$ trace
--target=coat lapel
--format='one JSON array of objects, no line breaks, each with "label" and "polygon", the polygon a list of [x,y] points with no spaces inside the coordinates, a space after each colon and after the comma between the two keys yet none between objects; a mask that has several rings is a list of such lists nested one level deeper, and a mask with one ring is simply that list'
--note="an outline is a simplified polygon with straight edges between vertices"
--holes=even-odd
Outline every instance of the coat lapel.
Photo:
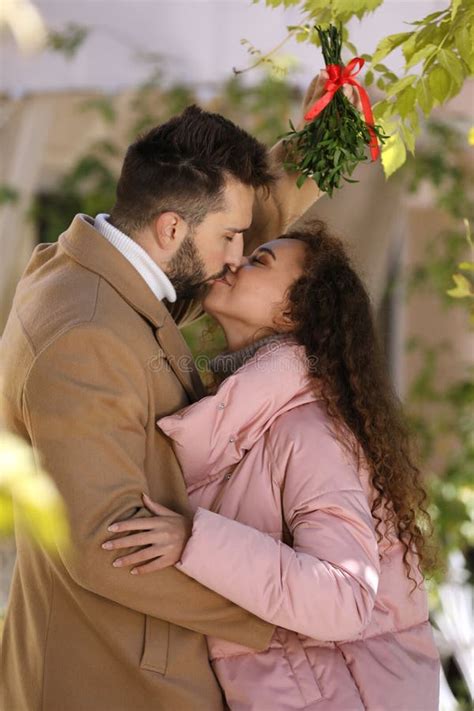
[{"label": "coat lapel", "polygon": [[136,270],[121,253],[102,236],[94,227],[90,218],[84,215],[76,215],[69,229],[60,236],[59,245],[69,256],[86,268],[102,277],[114,287],[133,309],[146,318],[153,325],[155,335],[171,367],[191,400],[196,401],[206,393],[190,351],[180,331],[163,303],[159,301]]},{"label": "coat lapel", "polygon": [[170,365],[192,402],[197,401],[205,395],[205,389],[196,367],[191,353],[181,333],[169,313],[163,325],[156,329],[155,334],[158,342],[163,350]]}]

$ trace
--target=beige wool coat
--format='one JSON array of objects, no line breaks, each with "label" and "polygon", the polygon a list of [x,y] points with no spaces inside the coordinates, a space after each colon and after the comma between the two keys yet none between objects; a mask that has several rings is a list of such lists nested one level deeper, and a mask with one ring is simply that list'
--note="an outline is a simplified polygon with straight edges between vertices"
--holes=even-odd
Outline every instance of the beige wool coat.
[{"label": "beige wool coat", "polygon": [[[148,514],[142,507],[141,492],[183,514],[191,513],[182,473],[169,441],[156,426],[156,421],[203,396],[203,388],[178,325],[200,314],[199,304],[176,303],[168,308],[157,300],[130,263],[94,229],[92,219],[78,214],[56,244],[38,245],[17,288],[13,306],[0,346],[3,415],[9,430],[31,443],[65,499],[73,541],[55,552],[47,551],[17,530],[17,559],[3,634],[0,687],[0,710],[4,711],[217,711],[223,708],[222,695],[209,663],[205,635],[212,635],[260,650],[268,645],[274,628],[171,567],[144,577],[111,567],[114,554],[101,549],[109,525],[116,520]],[[256,201],[254,226],[247,236],[247,248],[275,237],[318,197],[314,185],[297,192],[293,180],[284,174],[270,197]]]}]

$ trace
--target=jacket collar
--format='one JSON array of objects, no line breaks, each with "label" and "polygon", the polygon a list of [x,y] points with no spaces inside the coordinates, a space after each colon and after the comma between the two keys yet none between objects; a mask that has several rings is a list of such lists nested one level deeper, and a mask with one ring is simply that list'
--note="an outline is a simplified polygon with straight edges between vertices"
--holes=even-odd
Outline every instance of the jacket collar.
[{"label": "jacket collar", "polygon": [[125,234],[109,222],[110,215],[103,213],[96,216],[94,222],[94,228],[112,244],[135,268],[152,291],[157,299],[161,301],[164,299],[171,303],[175,302],[177,298],[176,292],[170,280],[166,274],[145,250],[136,241]]},{"label": "jacket collar", "polygon": [[204,394],[204,389],[190,352],[176,324],[164,304],[158,300],[140,275],[128,260],[95,229],[91,218],[85,215],[77,214],[69,228],[59,237],[59,246],[67,255],[87,269],[99,275],[109,283],[135,311],[141,314],[154,328],[155,335],[173,370],[193,402]]},{"label": "jacket collar", "polygon": [[174,450],[181,465],[189,493],[213,478],[219,478],[224,472],[238,464],[246,454],[265,433],[277,418],[288,411],[319,399],[319,387],[308,378],[308,365],[303,347],[291,342],[265,344],[240,368],[223,382],[215,395],[208,396],[172,415],[159,419],[157,425],[174,441]]}]

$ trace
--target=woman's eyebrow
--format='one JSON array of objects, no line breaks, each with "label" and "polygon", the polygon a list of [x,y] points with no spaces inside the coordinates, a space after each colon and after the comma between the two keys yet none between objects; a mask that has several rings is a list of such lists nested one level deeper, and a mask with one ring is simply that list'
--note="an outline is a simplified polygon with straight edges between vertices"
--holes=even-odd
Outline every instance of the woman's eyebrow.
[{"label": "woman's eyebrow", "polygon": [[257,251],[260,252],[266,252],[270,254],[276,262],[276,257],[274,252],[273,251],[273,250],[268,247],[267,247],[261,246],[263,247],[259,247]]}]

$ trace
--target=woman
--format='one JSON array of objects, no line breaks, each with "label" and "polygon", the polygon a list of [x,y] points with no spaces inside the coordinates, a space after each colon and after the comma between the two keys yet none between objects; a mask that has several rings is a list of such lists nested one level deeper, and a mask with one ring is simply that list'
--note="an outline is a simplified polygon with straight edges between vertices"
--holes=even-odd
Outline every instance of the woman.
[{"label": "woman", "polygon": [[[147,546],[121,560],[123,565],[147,564],[134,568],[134,574],[146,573],[169,564],[169,546],[179,551],[174,560],[179,570],[276,626],[270,647],[261,653],[214,638],[208,638],[210,658],[231,710],[285,711],[311,708],[320,711],[435,711],[438,707],[439,660],[428,618],[427,598],[421,571],[430,567],[427,539],[429,519],[420,474],[410,457],[407,435],[396,399],[392,394],[377,348],[368,296],[340,244],[319,221],[309,230],[290,233],[259,248],[238,271],[215,283],[205,300],[205,310],[217,319],[225,331],[230,353],[216,359],[214,366],[225,378],[216,393],[157,423],[173,441],[195,514],[191,533],[176,514],[147,499],[148,508],[159,516],[119,523],[112,530],[139,533],[109,542],[109,547]],[[167,545],[160,530],[165,519],[168,526]]]}]

